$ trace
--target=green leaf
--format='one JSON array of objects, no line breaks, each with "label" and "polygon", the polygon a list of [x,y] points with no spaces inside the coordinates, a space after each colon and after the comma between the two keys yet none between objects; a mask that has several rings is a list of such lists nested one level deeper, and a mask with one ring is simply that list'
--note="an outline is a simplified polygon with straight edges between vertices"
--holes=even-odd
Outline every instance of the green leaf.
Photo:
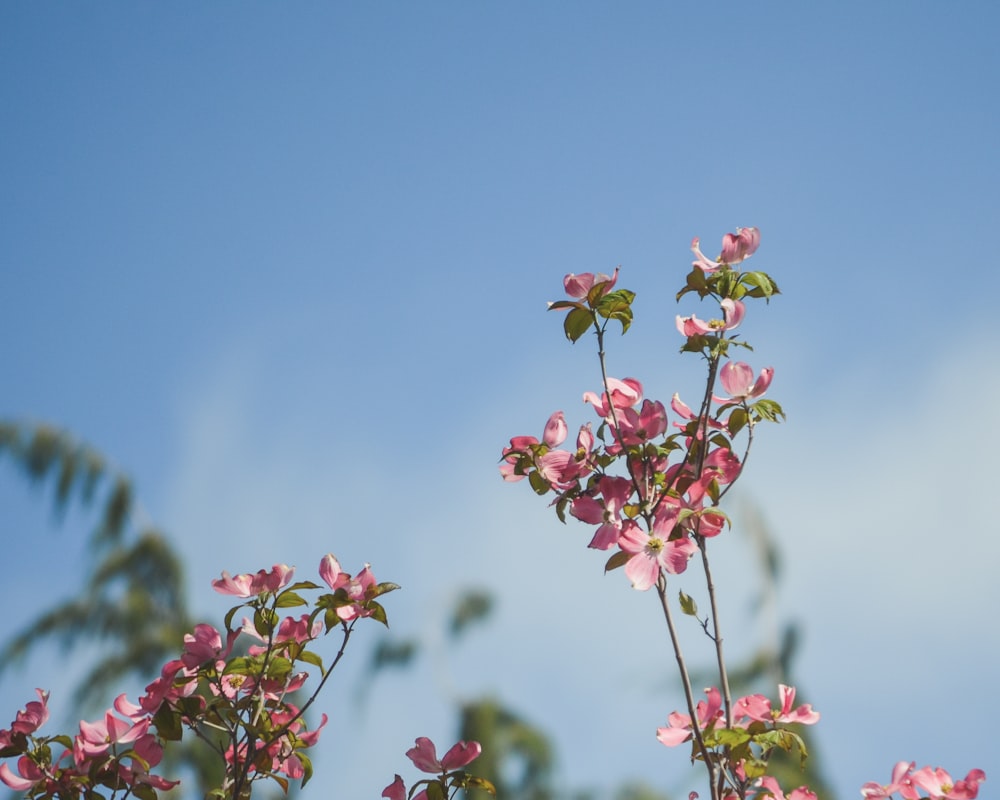
[{"label": "green leaf", "polygon": [[709,293],[709,289],[706,280],[706,276],[703,270],[699,268],[693,268],[686,278],[686,286],[677,293],[676,298],[679,301],[683,296],[692,291],[696,292],[702,297]]},{"label": "green leaf", "polygon": [[295,592],[286,590],[277,595],[275,605],[281,608],[295,607],[307,605],[307,601]]},{"label": "green leaf", "polygon": [[131,784],[130,790],[131,794],[140,800],[157,800],[157,794],[152,786],[137,781]]},{"label": "green leaf", "polygon": [[243,656],[232,658],[226,665],[222,675],[228,675],[235,674],[246,675],[250,674],[254,663],[250,658]]},{"label": "green leaf", "polygon": [[727,428],[730,436],[735,436],[747,424],[748,418],[746,410],[741,407],[735,407],[730,414],[727,423]]},{"label": "green leaf", "polygon": [[287,587],[286,590],[295,591],[303,589],[319,589],[323,587],[311,581],[305,580],[307,581],[299,581]]},{"label": "green leaf", "polygon": [[265,608],[255,609],[253,622],[256,632],[265,639],[269,639],[271,635],[278,625],[278,616],[273,610]]},{"label": "green leaf", "polygon": [[302,779],[301,786],[304,787],[312,777],[314,772],[311,759],[300,750],[295,753],[304,768],[304,774]]},{"label": "green leaf", "polygon": [[169,741],[178,741],[182,738],[183,732],[180,713],[171,709],[168,703],[164,702],[160,707],[154,716],[152,722],[157,731],[158,735],[162,738]]},{"label": "green leaf", "polygon": [[299,655],[300,660],[318,667],[321,671],[325,671],[323,665],[322,657],[312,651],[302,650]]},{"label": "green leaf", "polygon": [[570,341],[574,343],[586,333],[594,323],[594,318],[593,314],[590,310],[583,308],[576,308],[569,312],[564,320],[564,330],[567,337]]},{"label": "green leaf", "polygon": [[735,729],[724,728],[713,731],[710,735],[714,744],[726,745],[732,747],[737,746],[750,740],[750,735],[745,729]]},{"label": "green leaf", "polygon": [[446,794],[445,787],[438,781],[432,781],[427,784],[426,792],[428,800],[446,800]]},{"label": "green leaf", "polygon": [[562,523],[566,525],[566,509],[570,499],[565,495],[562,495],[556,505],[556,510],[557,516]]},{"label": "green leaf", "polygon": [[777,285],[770,276],[763,272],[757,271],[744,273],[741,278],[741,283],[747,287],[747,294],[752,297],[759,298],[764,297],[767,301],[775,294],[781,294]]},{"label": "green leaf", "polygon": [[549,483],[537,470],[528,475],[529,483],[536,494],[542,495],[547,494],[551,487]]},{"label": "green leaf", "polygon": [[581,309],[585,308],[582,303],[566,300],[553,302],[548,304],[548,310],[558,310],[570,308],[576,308]]},{"label": "green leaf", "polygon": [[267,666],[267,677],[278,681],[282,680],[292,672],[293,666],[292,662],[288,658],[282,657],[272,657]]},{"label": "green leaf", "polygon": [[605,567],[605,573],[624,566],[630,559],[632,555],[624,551],[618,551],[607,560]]},{"label": "green leaf", "polygon": [[474,788],[484,790],[495,797],[496,795],[496,788],[493,783],[486,779],[478,776],[468,775],[463,782],[463,788]]},{"label": "green leaf", "polygon": [[388,628],[388,625],[386,613],[383,607],[378,603],[374,601],[371,601],[364,606],[371,611],[370,617],[381,623]]},{"label": "green leaf", "polygon": [[390,582],[384,582],[377,584],[371,592],[371,596],[372,598],[380,596],[387,593],[401,589],[400,585]]},{"label": "green leaf", "polygon": [[780,418],[785,420],[785,414],[780,405],[776,401],[764,398],[758,401],[750,406],[750,409],[758,415],[762,419],[772,422],[778,422]]},{"label": "green leaf", "polygon": [[681,590],[679,593],[680,606],[683,613],[697,618],[697,606],[695,600]]}]

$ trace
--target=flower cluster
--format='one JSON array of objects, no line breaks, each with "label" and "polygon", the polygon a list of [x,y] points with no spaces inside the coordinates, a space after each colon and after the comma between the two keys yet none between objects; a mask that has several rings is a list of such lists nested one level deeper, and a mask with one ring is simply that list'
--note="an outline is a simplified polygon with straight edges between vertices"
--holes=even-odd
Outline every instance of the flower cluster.
[{"label": "flower cluster", "polygon": [[[552,413],[539,440],[533,436],[515,436],[502,452],[500,472],[507,482],[527,478],[537,494],[556,493],[554,504],[562,520],[566,511],[583,522],[598,526],[588,546],[602,550],[619,549],[607,567],[625,566],[625,574],[637,590],[648,590],[665,575],[683,573],[700,540],[719,535],[728,521],[717,502],[740,474],[743,457],[734,451],[734,436],[764,420],[775,421],[784,414],[776,401],[762,398],[773,380],[773,369],[767,366],[756,376],[748,363],[731,360],[717,366],[736,339],[728,335],[746,318],[745,297],[770,297],[778,288],[765,273],[737,273],[731,268],[753,254],[759,243],[759,231],[749,227],[724,238],[723,253],[716,263],[702,257],[694,263],[698,278],[688,278],[693,291],[717,298],[722,318],[704,321],[693,315],[677,318],[677,329],[685,338],[685,349],[700,351],[712,361],[727,397],[717,397],[710,388],[697,414],[675,394],[670,406],[678,418],[671,424],[663,402],[644,397],[642,382],[635,378],[604,377],[603,392],[584,392],[583,401],[591,405],[599,420],[596,435],[590,422],[580,427],[574,449],[560,448],[569,434],[564,411]],[[567,310],[566,333],[574,341],[592,327],[601,340],[608,320],[618,319],[626,330],[631,321],[632,291],[613,290],[619,270],[612,275],[567,275],[563,284],[570,299],[551,304],[549,308]],[[616,463],[625,467],[617,474],[610,469]]]},{"label": "flower cluster", "polygon": [[[463,768],[481,755],[481,745],[474,741],[461,741],[452,746],[439,760],[434,743],[426,737],[418,737],[415,742],[415,746],[406,752],[407,756],[420,771],[438,776],[432,779],[424,779],[414,784],[409,791],[410,800],[433,800],[446,797],[460,789],[480,788],[496,795],[495,787],[489,780],[466,773]],[[381,797],[391,800],[407,800],[408,794],[402,777],[397,773],[393,782],[383,790]]]},{"label": "flower cluster", "polygon": [[[766,396],[775,375],[771,366],[758,370],[730,355],[735,348],[753,349],[737,333],[749,317],[748,300],[769,300],[780,291],[769,274],[742,268],[760,245],[760,230],[750,226],[725,235],[718,258],[706,258],[696,237],[690,246],[696,258],[677,299],[692,294],[716,304],[718,311],[705,320],[694,314],[676,316],[675,327],[684,340],[680,352],[700,354],[708,366],[704,394],[693,409],[675,393],[669,405],[644,396],[643,384],[635,377],[610,378],[605,361],[604,334],[613,319],[627,331],[632,323],[634,292],[615,288],[620,274],[567,274],[563,283],[568,299],[549,304],[550,310],[565,311],[564,333],[574,343],[590,332],[595,334],[603,389],[582,395],[599,419],[580,426],[575,448],[562,447],[570,430],[562,410],[551,414],[540,438],[518,435],[502,450],[500,472],[505,481],[527,480],[538,495],[554,494],[552,504],[563,523],[567,514],[595,528],[588,547],[612,552],[605,570],[622,568],[635,590],[655,589],[663,609],[687,701],[687,713],[673,712],[656,736],[666,746],[692,743],[692,759],[705,764],[712,800],[742,800],[769,797],[781,800],[816,800],[806,786],[785,794],[766,768],[775,748],[807,756],[804,741],[787,725],[815,723],[820,717],[809,705],[794,706],[795,689],[781,684],[779,706],[758,693],[731,700],[707,547],[730,523],[719,502],[741,475],[759,422],[777,422],[785,416],[779,404]],[[706,689],[707,700],[695,702],[666,591],[669,577],[683,573],[695,554],[702,560],[712,613],[701,619],[693,598],[680,591],[680,612],[695,618],[715,646],[721,688]],[[916,800],[922,790],[933,800],[974,798],[984,774],[977,769],[956,783],[944,771],[899,764],[890,785],[867,784],[862,793],[867,798],[887,798],[897,791],[904,800]]]},{"label": "flower cluster", "polygon": [[919,800],[923,798],[930,800],[975,800],[978,795],[979,784],[987,778],[981,769],[972,769],[963,780],[955,780],[943,768],[933,768],[926,766],[920,769],[915,769],[915,763],[902,761],[896,764],[893,770],[890,783],[884,786],[873,782],[866,783],[861,790],[862,797],[866,800],[887,800],[897,794],[904,800]]},{"label": "flower cluster", "polygon": [[[98,722],[82,721],[76,737],[36,735],[48,718],[48,694],[38,689],[38,700],[28,703],[7,730],[0,730],[0,758],[17,758],[15,771],[6,763],[0,764],[0,778],[7,786],[33,797],[96,797],[98,787],[153,800],[158,790],[170,789],[178,783],[150,772],[161,763],[164,743],[189,732],[206,741],[224,759],[225,781],[216,792],[220,798],[248,798],[255,780],[272,779],[287,791],[289,780],[307,781],[313,769],[305,750],[315,745],[327,720],[325,713],[318,727],[307,729],[304,713],[337,665],[357,620],[369,617],[386,622],[385,612],[376,598],[399,587],[392,583],[377,583],[367,565],[355,577],[343,571],[332,554],[320,560],[319,576],[330,590],[313,600],[311,613],[282,617],[278,610],[311,605],[299,592],[324,588],[310,580],[290,585],[295,569],[281,564],[255,574],[223,575],[212,583],[216,591],[245,600],[227,613],[224,631],[203,623],[185,636],[180,656],[166,664],[134,705],[122,694]],[[317,639],[335,629],[342,631],[343,644],[329,667],[312,647]],[[293,703],[291,697],[307,683],[309,666],[319,671],[319,684],[304,704]],[[252,613],[234,628],[233,619],[241,608]],[[53,745],[63,746],[62,752],[54,756]]]}]

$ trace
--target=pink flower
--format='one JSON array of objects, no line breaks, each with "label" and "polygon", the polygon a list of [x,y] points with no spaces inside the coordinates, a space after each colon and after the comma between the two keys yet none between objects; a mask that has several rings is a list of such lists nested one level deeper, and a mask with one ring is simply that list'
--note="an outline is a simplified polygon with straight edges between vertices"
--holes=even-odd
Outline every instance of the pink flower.
[{"label": "pink flower", "polygon": [[32,734],[48,720],[49,714],[47,707],[49,692],[36,688],[36,694],[40,700],[28,702],[24,710],[17,712],[15,720],[11,725],[12,732],[28,735]]},{"label": "pink flower", "polygon": [[187,668],[179,658],[166,663],[159,677],[147,686],[145,695],[139,699],[139,705],[146,714],[155,715],[164,702],[171,702],[182,697],[187,697],[194,693],[197,686],[197,668]]},{"label": "pink flower", "polygon": [[632,377],[621,380],[614,378],[608,378],[607,383],[611,395],[609,403],[608,392],[603,392],[599,398],[593,391],[584,393],[583,400],[592,404],[600,417],[608,417],[611,412],[611,408],[620,409],[628,408],[637,404],[642,400],[642,386],[640,382]]},{"label": "pink flower", "polygon": [[[657,739],[666,746],[670,747],[678,745],[692,738],[693,734],[691,717],[677,712],[672,712],[668,717],[668,726],[657,729]],[[696,712],[699,723],[699,730],[706,731],[710,726],[722,721],[724,714],[721,708],[721,695],[717,688],[712,687],[704,690],[709,701],[699,701],[696,706]]]},{"label": "pink flower", "polygon": [[584,299],[595,285],[604,284],[601,291],[601,297],[611,291],[617,280],[619,269],[617,266],[612,276],[600,273],[567,274],[564,278],[564,288],[568,296],[575,299]]},{"label": "pink flower", "polygon": [[[730,361],[725,364],[720,371],[720,380],[724,388],[733,400],[742,402],[762,395],[766,392],[772,381],[774,370],[770,367],[763,368],[755,381],[752,368],[744,362],[734,362]],[[721,398],[714,398],[718,403],[731,402]]]},{"label": "pink flower", "polygon": [[0,780],[13,790],[20,792],[26,792],[30,790],[38,783],[47,777],[35,763],[26,754],[19,758],[17,763],[18,771],[16,776],[6,763],[0,763]]},{"label": "pink flower", "polygon": [[74,738],[74,760],[78,768],[82,769],[89,760],[104,753],[114,745],[121,743],[129,744],[146,735],[151,722],[148,718],[132,723],[118,719],[109,710],[102,721],[92,722],[80,721],[80,733]]},{"label": "pink flower", "polygon": [[720,303],[724,316],[723,320],[715,319],[705,322],[693,315],[688,317],[676,316],[676,327],[684,336],[689,337],[697,335],[716,334],[738,327],[745,315],[745,306],[742,301],[725,298]]},{"label": "pink flower", "polygon": [[964,780],[954,781],[949,773],[941,768],[932,769],[928,765],[912,773],[911,777],[912,783],[928,793],[930,800],[974,800],[978,795],[979,783],[986,779],[986,775],[982,770],[974,769],[969,772]]},{"label": "pink flower", "polygon": [[195,626],[194,634],[184,634],[184,652],[181,657],[182,664],[189,668],[196,668],[205,662],[226,659],[239,632],[230,632],[227,636],[226,647],[223,646],[220,632],[212,626],[204,623],[200,623]]},{"label": "pink flower", "polygon": [[218,593],[246,597],[256,596],[265,592],[275,593],[290,582],[294,572],[294,568],[283,564],[275,564],[270,571],[260,570],[254,575],[248,574],[241,574],[232,577],[224,570],[221,578],[212,582],[213,587]]},{"label": "pink flower", "polygon": [[595,549],[607,550],[616,545],[623,526],[621,511],[632,495],[633,489],[631,482],[627,478],[603,476],[599,480],[597,486],[603,502],[588,495],[580,495],[572,501],[570,513],[578,519],[589,524],[596,524],[600,526],[588,546]]},{"label": "pink flower", "polygon": [[816,795],[805,786],[799,787],[787,795],[782,791],[775,778],[771,776],[764,776],[758,780],[758,785],[769,793],[774,800],[816,800]]},{"label": "pink flower", "polygon": [[550,447],[558,447],[566,438],[568,430],[564,415],[562,411],[557,411],[552,414],[546,424],[543,434],[543,443]]},{"label": "pink flower", "polygon": [[867,800],[888,800],[894,793],[898,792],[908,800],[919,797],[910,780],[910,776],[916,764],[912,762],[899,761],[894,767],[890,784],[886,785],[881,785],[874,782],[868,782],[861,787],[861,796]]},{"label": "pink flower", "polygon": [[622,441],[625,445],[637,444],[657,438],[665,432],[667,427],[667,418],[665,408],[661,402],[644,399],[640,411],[630,407],[622,409],[617,417]]},{"label": "pink flower", "polygon": [[337,607],[337,613],[341,620],[346,622],[358,617],[370,616],[371,612],[364,604],[370,599],[368,593],[377,584],[368,564],[363,569],[357,576],[352,577],[347,573],[342,571],[339,562],[332,554],[327,554],[321,561],[319,569],[320,576],[334,592],[343,589],[352,605]]},{"label": "pink flower", "polygon": [[646,591],[657,582],[661,569],[671,574],[679,574],[685,571],[689,559],[699,548],[687,535],[672,540],[668,538],[675,526],[679,510],[678,506],[664,502],[657,513],[649,535],[637,525],[623,527],[618,544],[622,550],[633,555],[625,565],[625,572],[635,590]]},{"label": "pink flower", "polygon": [[396,774],[393,783],[386,787],[382,792],[381,797],[391,800],[406,800],[406,790],[405,785],[400,775]]},{"label": "pink flower", "polygon": [[722,252],[715,261],[709,260],[700,249],[700,239],[695,237],[692,241],[691,249],[697,257],[692,266],[702,269],[706,273],[712,273],[716,271],[723,265],[736,265],[752,255],[759,246],[760,236],[759,230],[753,226],[749,228],[737,228],[736,234],[728,233],[723,237]]},{"label": "pink flower", "polygon": [[729,265],[736,265],[753,255],[759,246],[760,238],[760,231],[755,227],[737,228],[737,233],[726,233],[723,238],[722,251],[719,257],[720,261]]},{"label": "pink flower", "polygon": [[437,759],[435,746],[431,740],[425,737],[420,737],[415,740],[415,746],[406,752],[407,757],[422,771],[435,774],[448,772],[452,770],[462,768],[477,758],[481,753],[481,745],[475,741],[460,741],[451,748],[441,760]]},{"label": "pink flower", "polygon": [[765,722],[797,723],[809,725],[817,722],[820,718],[819,713],[812,710],[811,704],[804,704],[793,710],[792,706],[795,698],[795,688],[781,684],[778,689],[782,702],[781,710],[773,710],[769,699],[759,694],[743,697],[736,701],[734,715],[738,718],[745,718]]}]

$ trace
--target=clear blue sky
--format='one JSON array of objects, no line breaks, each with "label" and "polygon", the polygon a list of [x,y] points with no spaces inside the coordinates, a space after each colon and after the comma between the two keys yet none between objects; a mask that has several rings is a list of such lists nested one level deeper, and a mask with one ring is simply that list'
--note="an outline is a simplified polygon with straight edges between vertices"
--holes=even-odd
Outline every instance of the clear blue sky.
[{"label": "clear blue sky", "polygon": [[[844,798],[903,758],[964,772],[978,765],[1000,781],[995,748],[999,527],[992,509],[1000,380],[994,348],[1000,123],[996,3],[890,2],[718,4],[616,3],[5,3],[0,6],[0,315],[2,415],[57,422],[97,445],[135,478],[144,507],[190,558],[194,605],[209,615],[222,607],[206,590],[211,576],[287,561],[310,573],[326,551],[405,586],[389,615],[400,635],[429,630],[455,588],[482,581],[498,592],[498,618],[450,662],[383,680],[363,717],[351,705],[356,671],[330,692],[332,718],[312,795],[377,797],[417,735],[450,739],[449,693],[496,692],[556,735],[568,785],[610,785],[628,775],[673,788],[687,768],[683,755],[662,749],[653,732],[680,703],[652,596],[638,595],[584,548],[587,532],[563,529],[525,486],[504,486],[495,473],[499,449],[512,434],[536,433],[557,407],[576,425],[588,418],[578,396],[597,387],[596,365],[584,342],[571,348],[543,304],[558,297],[563,273],[622,268],[622,284],[639,292],[635,334],[612,344],[611,373],[638,376],[660,397],[696,385],[697,363],[677,358],[674,294],[690,264],[689,239],[698,234],[714,256],[721,234],[743,224],[762,228],[757,265],[775,276],[785,294],[744,323],[756,367],[775,366],[772,394],[787,407],[788,424],[762,434],[742,491],[769,519],[787,558],[781,613],[807,624],[799,680],[823,715],[819,740]],[[85,519],[54,529],[45,494],[28,489],[8,464],[0,473],[0,536],[14,569],[0,595],[11,627],[32,616],[23,593],[75,590]],[[733,648],[748,645],[736,538],[729,568]],[[1,704],[12,715],[51,666],[3,676]],[[66,696],[62,666],[51,677],[54,707]]]}]

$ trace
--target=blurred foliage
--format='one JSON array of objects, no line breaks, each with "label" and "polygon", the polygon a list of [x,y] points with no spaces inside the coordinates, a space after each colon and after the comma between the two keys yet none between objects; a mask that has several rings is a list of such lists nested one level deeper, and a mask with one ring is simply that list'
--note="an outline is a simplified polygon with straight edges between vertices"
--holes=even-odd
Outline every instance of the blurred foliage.
[{"label": "blurred foliage", "polygon": [[[49,608],[10,637],[0,649],[0,674],[51,642],[67,652],[80,645],[101,644],[96,661],[78,684],[73,698],[84,715],[104,709],[126,679],[137,678],[144,685],[159,675],[162,665],[182,651],[183,636],[194,627],[186,602],[183,564],[164,534],[149,523],[135,523],[144,517],[136,507],[132,481],[97,450],[67,432],[46,424],[0,420],[0,457],[6,456],[32,483],[54,483],[53,506],[60,519],[74,501],[85,507],[97,506],[97,521],[86,543],[92,560],[87,567],[82,589],[75,597]],[[221,774],[215,754],[196,740],[187,739],[180,748],[169,748],[164,764],[167,771],[186,770],[202,788],[217,785]]]}]

